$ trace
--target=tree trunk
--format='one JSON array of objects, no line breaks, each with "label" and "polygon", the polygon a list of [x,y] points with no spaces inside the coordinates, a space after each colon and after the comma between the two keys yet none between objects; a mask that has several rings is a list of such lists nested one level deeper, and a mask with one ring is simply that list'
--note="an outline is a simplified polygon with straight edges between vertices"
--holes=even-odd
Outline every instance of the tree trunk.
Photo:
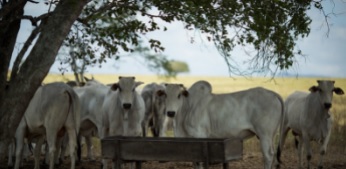
[{"label": "tree trunk", "polygon": [[[0,33],[0,78],[0,104],[1,106],[5,97],[5,91],[7,83],[7,78],[8,70],[11,58],[14,48],[18,33],[20,29],[21,17],[23,16],[25,3],[15,1],[11,1],[10,3],[4,4],[3,8],[9,8],[13,9],[8,13],[6,11],[6,15],[1,18],[0,23],[0,28],[1,26]],[[11,7],[16,5],[16,8]],[[2,114],[0,114],[1,118]]]},{"label": "tree trunk", "polygon": [[0,160],[5,154],[4,150],[10,141],[14,136],[15,131],[24,113],[26,108],[35,92],[42,82],[54,62],[59,49],[64,39],[69,32],[73,23],[79,16],[84,6],[87,4],[88,0],[63,0],[65,1],[60,1],[54,11],[46,21],[40,24],[44,24],[42,31],[35,44],[24,63],[22,65],[16,77],[10,83],[4,98],[3,103],[0,108],[0,123],[2,127],[0,129]]}]

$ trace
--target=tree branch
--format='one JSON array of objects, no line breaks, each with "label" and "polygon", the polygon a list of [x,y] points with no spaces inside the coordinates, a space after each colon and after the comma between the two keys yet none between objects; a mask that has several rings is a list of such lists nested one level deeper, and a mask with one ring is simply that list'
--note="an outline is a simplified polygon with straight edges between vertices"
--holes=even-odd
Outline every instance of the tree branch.
[{"label": "tree branch", "polygon": [[41,24],[40,26],[35,28],[32,32],[30,36],[28,38],[20,52],[16,58],[16,59],[13,66],[11,74],[11,81],[16,78],[16,76],[19,70],[20,64],[26,52],[31,45],[33,41],[41,31],[42,27]]},{"label": "tree branch", "polygon": [[117,6],[119,7],[123,6],[121,7],[127,6],[131,3],[135,2],[136,1],[131,2],[125,1],[121,2],[123,1],[113,1],[109,3],[104,5],[105,6],[102,6],[96,10],[90,15],[83,18],[78,18],[77,21],[85,25],[88,25],[88,23],[93,17],[94,16],[99,15],[97,14],[104,13],[106,11],[111,9],[112,8]]},{"label": "tree branch", "polygon": [[46,13],[41,15],[37,17],[36,17],[25,15],[21,18],[24,19],[26,19],[31,21],[32,25],[33,26],[37,26],[37,22],[38,22],[48,17],[49,15],[49,13]]}]

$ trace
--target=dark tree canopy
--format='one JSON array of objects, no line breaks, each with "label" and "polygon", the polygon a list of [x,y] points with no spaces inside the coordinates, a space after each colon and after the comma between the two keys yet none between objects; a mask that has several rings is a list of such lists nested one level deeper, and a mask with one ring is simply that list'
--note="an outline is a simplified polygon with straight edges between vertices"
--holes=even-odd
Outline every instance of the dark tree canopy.
[{"label": "dark tree canopy", "polygon": [[[295,49],[296,39],[307,36],[310,31],[309,25],[311,20],[306,13],[309,8],[313,5],[322,10],[321,2],[289,0],[291,1],[256,1],[252,0],[238,1],[213,0],[197,1],[181,1],[177,0],[167,1],[116,1],[108,3],[104,3],[94,0],[89,3],[73,27],[64,44],[69,47],[77,44],[83,42],[89,45],[82,50],[85,54],[79,56],[90,55],[90,63],[103,63],[106,58],[111,58],[119,59],[120,55],[120,51],[133,52],[142,40],[143,35],[149,32],[157,30],[166,30],[167,28],[158,24],[159,19],[168,22],[181,21],[185,24],[185,28],[189,30],[199,31],[202,35],[206,36],[208,40],[212,41],[225,59],[231,74],[236,74],[240,73],[235,65],[232,61],[231,51],[238,45],[252,45],[257,52],[248,62],[250,66],[247,73],[259,71],[271,71],[274,73],[278,70],[288,69],[294,64],[295,56],[302,55],[302,51]],[[157,52],[162,52],[164,48],[158,39],[149,39],[148,41],[150,48]],[[271,66],[274,66],[274,70],[271,70]],[[157,60],[162,60],[158,56]],[[162,64],[160,68],[165,68]]]},{"label": "dark tree canopy", "polygon": [[[303,51],[295,50],[296,39],[307,37],[310,31],[309,25],[312,21],[307,14],[307,10],[313,7],[323,10],[321,1],[305,0],[240,0],[236,1],[224,0],[171,0],[167,1],[157,0],[68,0],[44,1],[47,5],[47,12],[39,16],[24,15],[24,8],[28,5],[34,5],[43,1],[27,0],[0,0],[0,124],[5,127],[0,127],[0,158],[5,153],[4,149],[8,144],[29,102],[37,88],[38,88],[54,62],[61,46],[78,49],[73,51],[73,56],[79,59],[88,58],[88,63],[103,63],[107,57],[117,59],[121,57],[120,52],[135,52],[141,41],[148,45],[152,50],[159,54],[154,57],[148,57],[154,66],[167,63],[160,53],[165,49],[158,39],[143,38],[148,32],[167,29],[158,24],[159,20],[169,23],[179,20],[185,24],[185,29],[198,31],[209,40],[213,42],[229,66],[230,73],[234,73],[236,69],[232,63],[231,51],[237,46],[252,45],[257,52],[250,60],[251,66],[248,70],[258,71],[267,70],[275,67],[273,73],[277,70],[288,69],[294,64],[296,55],[301,55]],[[29,20],[32,24],[33,30],[17,55],[9,77],[10,61],[13,55],[22,20]]]}]

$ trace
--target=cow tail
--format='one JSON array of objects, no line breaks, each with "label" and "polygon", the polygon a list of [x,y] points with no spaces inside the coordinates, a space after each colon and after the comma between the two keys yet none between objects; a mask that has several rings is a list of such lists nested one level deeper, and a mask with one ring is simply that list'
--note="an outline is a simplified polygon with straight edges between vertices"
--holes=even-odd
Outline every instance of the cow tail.
[{"label": "cow tail", "polygon": [[81,137],[78,137],[78,135],[76,133],[77,137],[77,152],[78,162],[81,162]]},{"label": "cow tail", "polygon": [[276,157],[278,164],[278,165],[282,163],[280,156],[281,158],[281,146],[280,146],[282,141],[281,139],[281,135],[283,131],[284,115],[285,115],[284,110],[285,112],[284,103],[284,102],[281,96],[277,94],[278,100],[280,101],[281,105],[281,118],[279,131],[280,135],[279,136],[279,140],[277,150]]},{"label": "cow tail", "polygon": [[71,90],[67,90],[66,93],[68,94],[69,98],[69,112],[73,113],[73,115],[72,115],[75,127],[75,131],[77,147],[77,154],[78,162],[82,161],[81,160],[81,145],[79,137],[78,139],[78,134],[79,124],[76,123],[80,123],[77,120],[78,116],[77,111],[80,111],[77,109],[79,109],[78,105],[74,104],[73,99],[78,99],[77,97],[73,97],[72,91]]}]

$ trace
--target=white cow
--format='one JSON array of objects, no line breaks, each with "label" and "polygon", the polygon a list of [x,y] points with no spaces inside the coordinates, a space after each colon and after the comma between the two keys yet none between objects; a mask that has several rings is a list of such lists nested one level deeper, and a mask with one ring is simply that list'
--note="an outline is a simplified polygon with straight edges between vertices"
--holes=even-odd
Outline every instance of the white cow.
[{"label": "white cow", "polygon": [[102,105],[107,94],[110,88],[110,87],[106,86],[101,83],[94,80],[87,80],[86,85],[82,87],[74,88],[74,89],[78,96],[80,100],[81,104],[81,121],[79,139],[80,141],[81,136],[85,137],[87,148],[87,158],[90,160],[95,160],[92,149],[92,137],[96,137],[101,138],[102,124]]},{"label": "white cow", "polygon": [[211,85],[205,81],[198,81],[191,86],[187,92],[182,85],[176,84],[166,84],[166,114],[173,119],[175,137],[215,138],[231,138],[246,139],[256,135],[259,138],[264,159],[264,169],[271,169],[274,155],[273,140],[283,114],[283,102],[281,97],[275,92],[259,87],[233,93],[219,94],[213,94]]},{"label": "white cow", "polygon": [[40,87],[34,95],[15,133],[16,143],[16,154],[15,169],[18,169],[21,160],[24,138],[27,137],[28,139],[37,138],[38,140],[34,151],[35,161],[35,169],[39,169],[39,161],[42,142],[43,144],[45,137],[49,146],[50,163],[49,168],[53,169],[54,165],[54,159],[56,148],[57,137],[62,137],[66,131],[69,137],[69,142],[71,161],[71,169],[75,169],[75,160],[76,136],[77,136],[80,123],[80,103],[78,97],[71,87],[63,83],[52,83]]},{"label": "white cow", "polygon": [[141,95],[145,103],[145,114],[144,119],[142,122],[142,128],[143,136],[146,137],[148,124],[151,123],[150,125],[152,133],[154,137],[164,136],[166,135],[165,133],[167,125],[167,117],[164,115],[165,111],[165,89],[164,85],[160,85],[156,83],[150,83],[152,84],[147,84],[142,90]]},{"label": "white cow", "polygon": [[332,104],[333,92],[339,95],[345,94],[342,89],[334,86],[335,81],[326,81],[318,80],[318,86],[313,86],[309,89],[311,93],[301,92],[295,92],[289,96],[285,102],[285,112],[283,122],[280,130],[280,139],[278,148],[277,153],[277,159],[280,163],[280,157],[285,141],[288,132],[291,128],[297,140],[299,139],[298,145],[299,164],[299,168],[302,168],[302,147],[303,145],[307,153],[308,166],[306,167],[310,168],[311,152],[310,141],[314,140],[322,144],[320,151],[321,156],[318,168],[322,168],[322,161],[323,157],[326,152],[328,142],[330,137],[333,119],[330,110]]},{"label": "white cow", "polygon": [[[141,123],[144,117],[145,107],[144,102],[142,98],[136,91],[136,87],[144,83],[142,82],[136,82],[134,77],[123,77],[119,76],[119,82],[112,85],[107,95],[103,104],[103,125],[102,138],[109,136],[121,135],[124,136],[142,136]],[[107,161],[103,159],[103,168],[106,169],[107,167]]]}]

